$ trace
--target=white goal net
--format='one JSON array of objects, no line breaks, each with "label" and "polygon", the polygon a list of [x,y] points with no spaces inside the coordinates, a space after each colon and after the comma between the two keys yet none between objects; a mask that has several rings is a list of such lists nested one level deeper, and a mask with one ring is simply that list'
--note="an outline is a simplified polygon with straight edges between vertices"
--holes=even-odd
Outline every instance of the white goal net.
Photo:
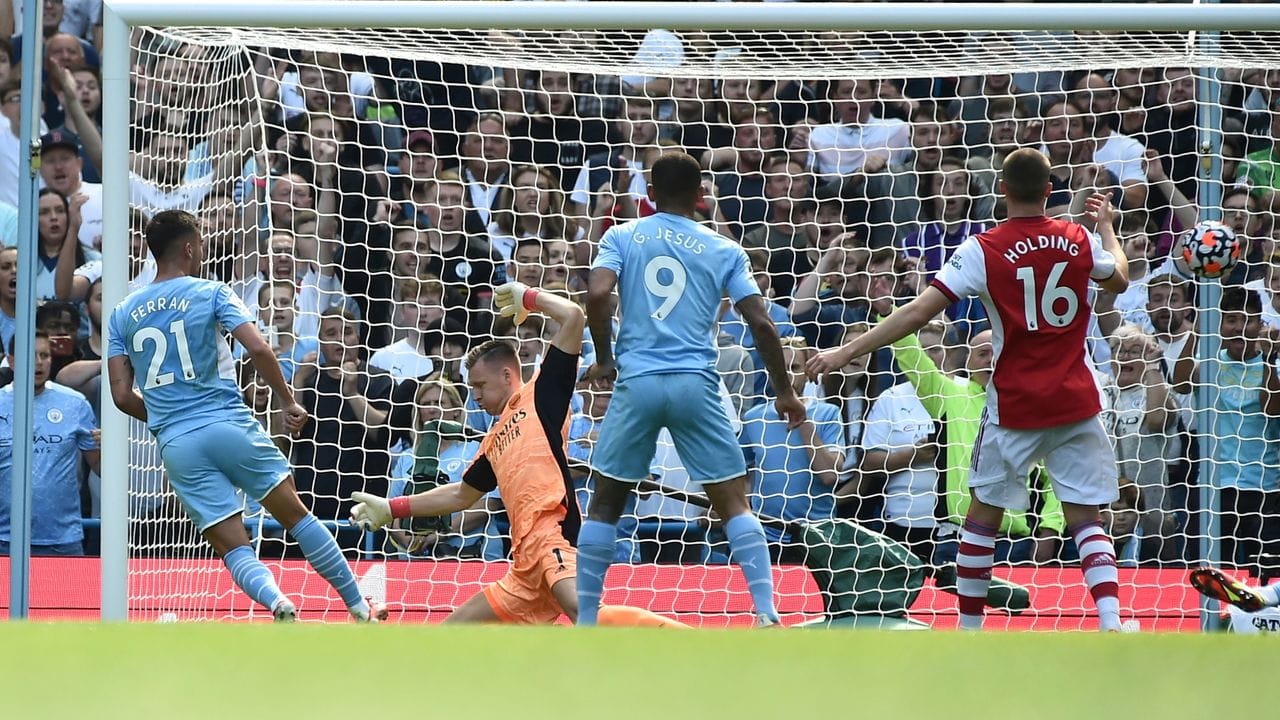
[{"label": "white goal net", "polygon": [[[1258,574],[1280,563],[1280,427],[1266,412],[1280,312],[1273,201],[1280,184],[1280,48],[1272,34],[1227,34],[1211,55],[1189,33],[437,31],[433,30],[214,28],[134,29],[130,124],[133,231],[158,209],[185,208],[200,216],[209,246],[207,276],[227,281],[253,310],[313,420],[298,438],[283,433],[272,394],[246,365],[239,374],[247,399],[289,457],[303,498],[349,552],[366,592],[405,620],[438,620],[505,569],[507,518],[497,493],[438,525],[368,535],[345,523],[353,490],[392,495],[459,479],[491,420],[469,397],[461,356],[486,338],[512,336],[530,373],[556,328],[535,318],[515,329],[492,312],[492,288],[511,278],[580,300],[597,241],[609,226],[652,213],[646,170],[663,150],[684,149],[705,167],[704,222],[745,247],[796,372],[809,352],[834,346],[921,291],[961,241],[1004,218],[996,171],[1013,148],[1041,147],[1052,163],[1051,214],[1080,219],[1091,192],[1108,192],[1123,211],[1119,231],[1136,283],[1119,297],[1097,294],[1088,355],[1102,385],[1121,478],[1121,499],[1104,513],[1119,554],[1122,614],[1145,628],[1197,628],[1198,599],[1183,579],[1206,551],[1220,551],[1223,565]],[[779,607],[787,624],[838,614],[907,618],[943,628],[955,625],[954,561],[971,451],[989,371],[989,324],[980,303],[960,302],[911,340],[799,388],[809,403],[815,442],[787,432],[770,409],[771,391],[749,329],[727,304],[717,331],[724,405],[739,431],[754,505],[768,519]],[[645,492],[627,510],[605,599],[712,626],[750,622],[751,605],[716,518],[674,494]],[[130,458],[130,617],[245,618],[254,613],[180,511],[145,429],[134,428]],[[1094,627],[1076,553],[1048,478],[1034,472],[1032,510],[1009,515],[998,539],[996,577],[1004,582],[988,627],[1070,629]],[[1215,393],[1205,393],[1176,366],[1188,337],[1202,333],[1196,297],[1210,288],[1170,254],[1202,216],[1219,216],[1242,238],[1243,260],[1212,296],[1250,316],[1247,341],[1221,343],[1216,327],[1200,341],[1216,358]],[[276,525],[250,502],[245,518],[253,539],[309,619],[344,609]],[[610,398],[583,385],[574,399],[568,450],[581,506],[589,501],[593,443]],[[652,482],[679,492],[698,492],[666,437],[652,461]],[[1201,107],[1221,110],[1222,143],[1202,148]],[[1222,92],[1206,98],[1194,68],[1212,66]]]}]

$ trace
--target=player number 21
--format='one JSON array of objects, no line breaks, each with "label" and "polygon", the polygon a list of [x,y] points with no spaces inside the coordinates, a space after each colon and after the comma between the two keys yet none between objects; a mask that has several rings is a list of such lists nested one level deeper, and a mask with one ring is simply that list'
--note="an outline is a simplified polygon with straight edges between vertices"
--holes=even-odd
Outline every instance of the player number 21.
[{"label": "player number 21", "polygon": [[[168,385],[175,381],[174,372],[161,373],[160,370],[168,352],[169,338],[161,329],[153,327],[145,327],[138,330],[133,337],[133,351],[140,353],[145,351],[145,342],[150,341],[155,345],[144,383],[143,389],[151,389]],[[184,320],[179,319],[171,323],[169,329],[175,343],[179,360],[184,378],[189,381],[195,379],[195,373],[185,330]]]},{"label": "player number 21", "polygon": [[[659,255],[650,260],[644,271],[645,286],[651,293],[663,301],[661,305],[650,314],[652,318],[659,321],[664,320],[679,302],[685,292],[687,281],[687,271],[674,257]],[[664,269],[670,273],[669,282],[663,282],[660,278],[660,274]]]},{"label": "player number 21", "polygon": [[[1064,327],[1070,324],[1078,312],[1079,300],[1071,290],[1058,285],[1067,266],[1068,262],[1059,262],[1052,267],[1041,295],[1037,293],[1033,267],[1021,267],[1016,270],[1016,277],[1023,284],[1025,322],[1028,331],[1039,331],[1040,316],[1052,327]],[[1059,301],[1065,302],[1065,309],[1060,313],[1056,312],[1055,307]]]}]

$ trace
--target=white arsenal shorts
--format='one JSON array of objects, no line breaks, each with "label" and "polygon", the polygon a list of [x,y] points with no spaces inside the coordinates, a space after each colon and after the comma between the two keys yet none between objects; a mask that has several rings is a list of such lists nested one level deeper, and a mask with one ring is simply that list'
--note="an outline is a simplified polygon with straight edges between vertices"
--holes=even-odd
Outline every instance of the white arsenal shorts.
[{"label": "white arsenal shorts", "polygon": [[1100,506],[1109,504],[1118,499],[1118,474],[1111,442],[1098,416],[1070,424],[1038,429],[1020,429],[1004,428],[990,422],[984,412],[981,428],[974,447],[969,484],[978,501],[1011,510],[1029,509],[1028,472],[1043,459],[1055,493],[1060,501],[1074,504]]}]

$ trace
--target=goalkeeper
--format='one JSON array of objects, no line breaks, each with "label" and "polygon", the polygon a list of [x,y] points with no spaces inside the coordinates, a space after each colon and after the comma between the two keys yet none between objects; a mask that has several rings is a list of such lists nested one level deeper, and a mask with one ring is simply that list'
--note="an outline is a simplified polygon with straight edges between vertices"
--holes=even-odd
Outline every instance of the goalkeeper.
[{"label": "goalkeeper", "polygon": [[[577,621],[576,542],[581,520],[567,463],[566,446],[570,403],[575,386],[585,320],[582,309],[569,300],[514,282],[499,287],[493,298],[500,314],[521,323],[531,311],[540,311],[560,325],[535,376],[524,384],[515,346],[504,340],[490,340],[472,349],[466,357],[470,388],[477,405],[497,418],[460,481],[410,496],[388,499],[364,493],[353,493],[352,520],[373,531],[401,518],[440,516],[466,509],[496,487],[504,499],[511,526],[512,566],[508,574],[460,606],[446,622],[500,622],[526,624],[550,624],[563,614]],[[600,610],[600,624],[664,626],[682,626],[676,622],[637,608],[613,607]]]}]

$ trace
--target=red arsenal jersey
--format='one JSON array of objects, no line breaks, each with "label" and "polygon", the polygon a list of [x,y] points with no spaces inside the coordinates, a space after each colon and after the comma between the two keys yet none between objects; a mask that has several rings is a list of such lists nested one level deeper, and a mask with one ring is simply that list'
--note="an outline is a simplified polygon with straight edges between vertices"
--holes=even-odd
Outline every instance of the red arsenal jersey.
[{"label": "red arsenal jersey", "polygon": [[987,390],[987,411],[992,422],[1000,426],[1018,429],[1047,428],[1081,421],[1100,412],[1099,390],[1086,360],[1086,342],[1091,310],[1088,300],[1089,279],[1104,280],[1115,272],[1115,258],[1102,247],[1099,238],[1077,223],[1040,216],[1013,218],[991,230],[966,239],[931,283],[953,301],[975,296],[983,302],[991,322],[994,368]]}]

